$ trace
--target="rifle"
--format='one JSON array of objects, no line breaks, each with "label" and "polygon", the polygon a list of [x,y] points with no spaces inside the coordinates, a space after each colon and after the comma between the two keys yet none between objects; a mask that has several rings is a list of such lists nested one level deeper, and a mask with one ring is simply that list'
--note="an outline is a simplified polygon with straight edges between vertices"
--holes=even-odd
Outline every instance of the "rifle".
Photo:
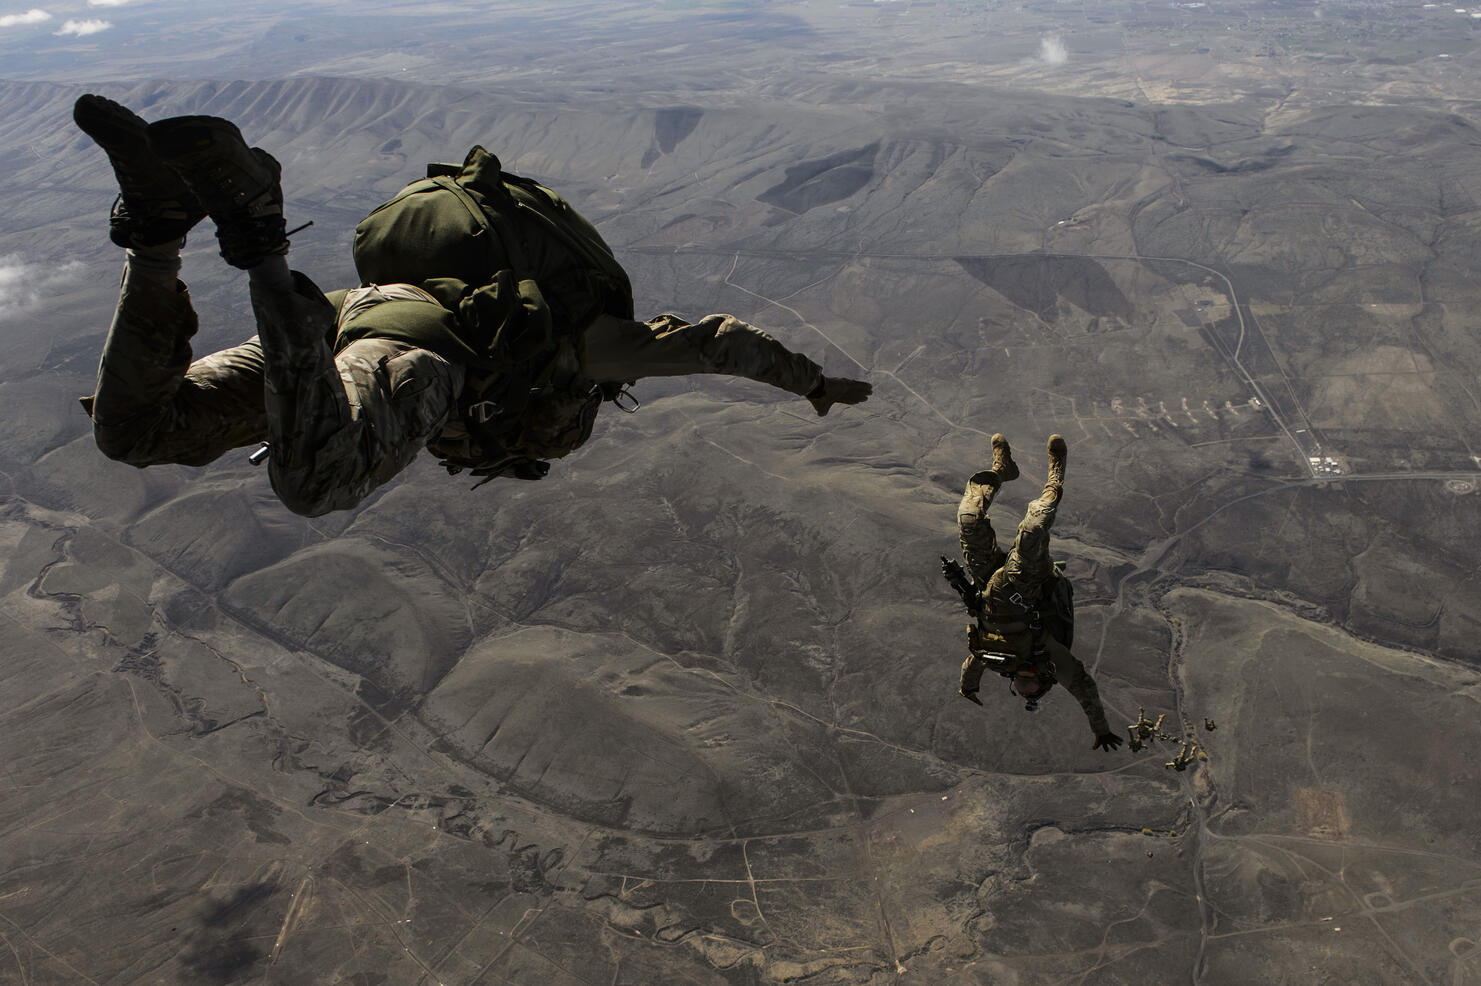
[{"label": "rifle", "polygon": [[981,590],[973,584],[970,577],[958,562],[941,555],[942,573],[947,582],[958,594],[971,615],[977,615],[982,605]]}]

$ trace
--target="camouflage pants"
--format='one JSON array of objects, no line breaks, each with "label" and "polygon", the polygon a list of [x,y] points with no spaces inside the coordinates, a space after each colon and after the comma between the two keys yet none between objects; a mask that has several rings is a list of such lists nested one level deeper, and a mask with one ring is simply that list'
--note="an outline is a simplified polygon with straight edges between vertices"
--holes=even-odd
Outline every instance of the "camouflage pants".
[{"label": "camouflage pants", "polygon": [[823,372],[809,357],[793,352],[765,332],[728,314],[711,314],[692,324],[672,314],[663,314],[643,323],[604,315],[592,322],[583,335],[582,375],[597,382],[635,381],[642,378],[703,373],[742,376],[803,397],[821,384]]},{"label": "camouflage pants", "polygon": [[336,310],[307,278],[295,273],[292,287],[265,290],[253,282],[252,303],[260,335],[192,363],[190,342],[198,324],[184,285],[126,271],[119,302],[105,346],[90,408],[98,447],[109,457],[141,467],[168,462],[202,466],[231,449],[267,440],[270,444],[269,481],[290,510],[310,517],[353,506],[407,465],[452,413],[464,376],[463,368],[411,344],[385,339],[357,340],[334,354]]},{"label": "camouflage pants", "polygon": [[959,532],[963,555],[975,583],[986,588],[987,603],[995,610],[1002,609],[1005,615],[1016,615],[1035,605],[1055,573],[1049,551],[1050,535],[1060,497],[1059,486],[1046,487],[1040,497],[1029,504],[1010,550],[1004,555],[987,514],[998,489],[996,482],[978,482],[975,477],[969,481],[958,509]]}]

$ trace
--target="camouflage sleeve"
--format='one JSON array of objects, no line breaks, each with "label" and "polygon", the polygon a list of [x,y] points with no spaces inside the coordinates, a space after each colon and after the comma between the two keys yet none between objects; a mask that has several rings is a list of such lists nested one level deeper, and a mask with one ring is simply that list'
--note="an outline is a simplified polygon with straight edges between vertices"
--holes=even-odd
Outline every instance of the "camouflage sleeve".
[{"label": "camouflage sleeve", "polygon": [[1079,703],[1094,734],[1099,736],[1110,731],[1095,681],[1080,661],[1067,649],[1051,638],[1047,643],[1055,668],[1056,679]]},{"label": "camouflage sleeve", "polygon": [[583,335],[583,373],[593,381],[634,381],[646,377],[708,373],[745,377],[803,397],[815,391],[824,380],[821,367],[805,355],[791,351],[778,340],[759,329],[730,315],[714,314],[692,324],[674,315],[660,315],[644,323],[603,315],[592,322]]}]

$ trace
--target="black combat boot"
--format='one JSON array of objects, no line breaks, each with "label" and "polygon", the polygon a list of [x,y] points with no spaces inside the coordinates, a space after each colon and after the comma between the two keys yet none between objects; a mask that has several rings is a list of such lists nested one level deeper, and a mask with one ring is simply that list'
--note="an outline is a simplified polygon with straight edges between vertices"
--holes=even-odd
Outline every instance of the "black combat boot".
[{"label": "black combat boot", "polygon": [[237,127],[227,120],[209,116],[187,116],[167,119],[149,125],[149,140],[156,153],[183,179],[215,223],[222,256],[231,265],[245,270],[258,265],[268,256],[288,253],[280,180],[281,166],[268,152],[248,146]]},{"label": "black combat boot", "polygon": [[77,126],[106,152],[121,190],[109,217],[109,237],[117,245],[125,248],[154,246],[183,238],[207,213],[184,181],[161,160],[150,146],[147,122],[119,103],[94,94],[84,94],[74,104],[74,120]]}]

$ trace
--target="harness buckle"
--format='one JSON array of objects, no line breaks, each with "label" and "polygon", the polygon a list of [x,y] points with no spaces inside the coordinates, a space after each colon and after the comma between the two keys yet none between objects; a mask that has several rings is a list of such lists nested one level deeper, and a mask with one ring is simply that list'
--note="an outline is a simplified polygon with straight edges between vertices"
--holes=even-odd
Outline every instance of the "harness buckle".
[{"label": "harness buckle", "polygon": [[479,424],[485,424],[503,412],[502,406],[492,400],[484,400],[469,406],[466,413],[474,421]]},{"label": "harness buckle", "polygon": [[615,406],[626,413],[635,413],[642,405],[625,384],[611,399]]}]

